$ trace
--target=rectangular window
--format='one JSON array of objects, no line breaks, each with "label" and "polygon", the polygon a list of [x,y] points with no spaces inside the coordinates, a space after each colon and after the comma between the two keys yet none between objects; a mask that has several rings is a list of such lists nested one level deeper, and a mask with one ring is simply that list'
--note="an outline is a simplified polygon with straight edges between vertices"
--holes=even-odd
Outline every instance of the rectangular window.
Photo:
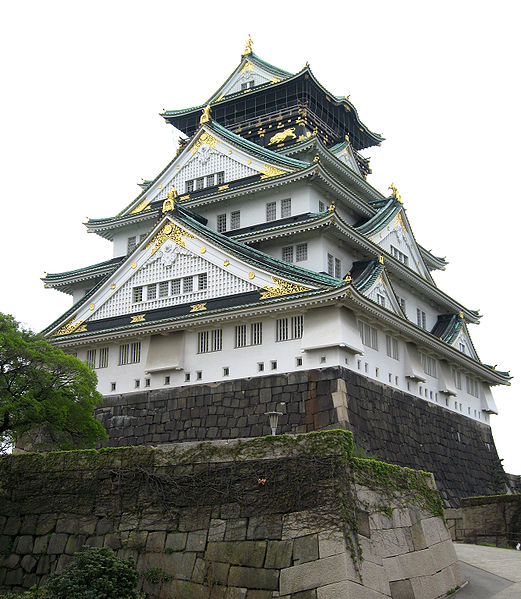
[{"label": "rectangular window", "polygon": [[198,380],[202,380],[202,371],[196,371],[196,379]]},{"label": "rectangular window", "polygon": [[176,279],[171,281],[172,287],[172,295],[179,295],[181,292],[181,279]]},{"label": "rectangular window", "polygon": [[139,235],[139,240],[140,244],[147,236],[147,233],[143,233]]},{"label": "rectangular window", "polygon": [[216,175],[212,174],[208,176],[207,175],[206,182],[207,187],[211,187],[214,186],[215,182],[215,176]]},{"label": "rectangular window", "polygon": [[129,253],[135,249],[137,244],[136,236],[132,236],[127,239],[127,253]]},{"label": "rectangular window", "polygon": [[405,265],[407,266],[408,264],[408,256],[403,253],[395,247],[396,246],[391,245],[391,254],[397,259]]},{"label": "rectangular window", "polygon": [[324,212],[325,210],[325,206],[324,202],[320,201],[319,200],[318,206],[319,212]]},{"label": "rectangular window", "polygon": [[276,324],[276,341],[284,341],[289,339],[288,318],[283,318],[281,319],[277,319]]},{"label": "rectangular window", "polygon": [[455,369],[453,369],[453,377],[454,383],[457,389],[460,390],[462,389],[462,383],[461,372]]},{"label": "rectangular window", "polygon": [[99,355],[98,368],[104,368],[108,367],[109,351],[109,347],[104,347],[99,349]]},{"label": "rectangular window", "polygon": [[251,324],[251,345],[261,345],[262,343],[262,322],[256,322]]},{"label": "rectangular window", "polygon": [[264,371],[264,364],[265,363],[261,362],[257,364],[258,368],[259,373],[260,372]]},{"label": "rectangular window", "polygon": [[135,342],[130,345],[130,362],[128,363],[138,363],[140,362],[141,350],[141,342]]},{"label": "rectangular window", "polygon": [[327,271],[330,276],[334,276],[334,256],[328,253],[327,256]]},{"label": "rectangular window", "polygon": [[208,280],[207,273],[202,273],[198,275],[198,290],[206,290],[208,286]]},{"label": "rectangular window", "polygon": [[246,334],[246,325],[239,325],[235,327],[235,346],[236,348],[240,347],[243,347],[247,345]]},{"label": "rectangular window", "polygon": [[286,262],[291,263],[293,262],[293,246],[289,246],[287,247],[283,247],[282,250],[282,260]]},{"label": "rectangular window", "polygon": [[218,351],[222,351],[222,329],[217,329],[209,331],[202,331],[198,333],[198,353],[206,353]]},{"label": "rectangular window", "polygon": [[132,363],[139,363],[141,354],[141,342],[135,342],[131,344],[126,344],[120,345],[119,350],[119,365],[124,365]]},{"label": "rectangular window", "polygon": [[224,182],[224,171],[222,171],[217,173],[216,174],[216,184],[218,185],[222,185]]},{"label": "rectangular window", "polygon": [[464,355],[466,352],[466,348],[465,344],[460,342],[459,345],[459,351],[463,353]]},{"label": "rectangular window", "polygon": [[281,218],[285,218],[291,216],[291,200],[292,199],[289,198],[281,200]]},{"label": "rectangular window", "polygon": [[169,282],[167,281],[161,281],[158,286],[159,288],[159,297],[161,298],[166,297],[168,296],[169,286]]},{"label": "rectangular window", "polygon": [[404,298],[398,297],[398,302],[401,308],[404,313],[405,315],[406,313],[406,301]]},{"label": "rectangular window", "polygon": [[417,322],[418,326],[424,329],[427,329],[426,320],[426,316],[425,312],[418,308],[417,309]]},{"label": "rectangular window", "polygon": [[141,286],[139,287],[134,287],[133,290],[133,303],[138,303],[143,301],[143,287]]},{"label": "rectangular window", "polygon": [[187,180],[185,184],[185,189],[186,193],[190,193],[193,192],[194,188],[194,180]]},{"label": "rectangular window", "polygon": [[335,265],[334,276],[337,278],[341,278],[341,263],[340,259],[336,258],[335,259]]},{"label": "rectangular window", "polygon": [[209,352],[209,331],[203,331],[198,333],[198,353],[205,353]]},{"label": "rectangular window", "polygon": [[197,191],[204,189],[204,181],[205,181],[204,177],[200,177],[195,180],[195,184],[196,190]]},{"label": "rectangular window", "polygon": [[303,243],[305,244],[298,244],[296,247],[296,261],[299,262],[307,260],[307,243]]},{"label": "rectangular window", "polygon": [[270,202],[266,204],[266,221],[268,222],[276,220],[276,202]]},{"label": "rectangular window", "polygon": [[467,393],[479,398],[480,394],[480,387],[479,382],[471,377],[467,376],[466,381]]},{"label": "rectangular window", "polygon": [[378,304],[384,307],[386,306],[386,300],[385,296],[382,295],[377,293],[377,300]]},{"label": "rectangular window", "polygon": [[128,344],[124,344],[119,346],[119,365],[125,365],[129,363],[129,353],[130,345]]},{"label": "rectangular window", "polygon": [[425,373],[433,377],[437,377],[437,363],[435,359],[420,352],[421,362]]},{"label": "rectangular window", "polygon": [[[237,348],[252,345],[258,345],[262,344],[262,322],[255,322],[250,325],[249,330],[247,325],[237,325],[235,328],[235,347]],[[248,336],[248,329],[249,331],[249,339]]]},{"label": "rectangular window", "polygon": [[232,211],[230,215],[230,227],[233,231],[240,228],[240,211]]},{"label": "rectangular window", "polygon": [[135,382],[135,388],[139,388],[140,386],[140,379],[136,379]]},{"label": "rectangular window", "polygon": [[217,232],[225,232],[227,229],[227,215],[225,214],[219,214],[221,215],[217,215]]},{"label": "rectangular window", "polygon": [[154,285],[148,285],[147,288],[147,300],[151,300],[156,299],[157,295],[157,287],[154,283]]},{"label": "rectangular window", "polygon": [[283,341],[302,338],[303,330],[303,318],[302,314],[297,316],[294,316],[289,319],[287,318],[277,319],[276,324],[276,341]]},{"label": "rectangular window", "polygon": [[373,349],[378,350],[378,331],[373,327],[362,321],[359,321],[358,325],[361,338],[363,344]]},{"label": "rectangular window", "polygon": [[303,316],[301,315],[291,317],[291,333],[293,339],[297,339],[302,338],[303,330]]},{"label": "rectangular window", "polygon": [[115,391],[116,389],[116,382],[112,382],[110,383],[111,387],[111,391]]},{"label": "rectangular window", "polygon": [[193,292],[193,282],[194,278],[192,276],[183,278],[183,293]]},{"label": "rectangular window", "polygon": [[150,378],[146,378],[145,381],[145,387],[150,387],[151,383],[151,379]]},{"label": "rectangular window", "polygon": [[170,376],[165,376],[164,379],[164,385],[169,385],[170,383]]},{"label": "rectangular window", "polygon": [[388,356],[396,360],[399,360],[399,349],[398,340],[389,335],[386,335],[386,351]]},{"label": "rectangular window", "polygon": [[91,364],[93,368],[95,368],[96,360],[96,349],[90,349],[92,350],[87,350],[87,355],[86,362]]}]

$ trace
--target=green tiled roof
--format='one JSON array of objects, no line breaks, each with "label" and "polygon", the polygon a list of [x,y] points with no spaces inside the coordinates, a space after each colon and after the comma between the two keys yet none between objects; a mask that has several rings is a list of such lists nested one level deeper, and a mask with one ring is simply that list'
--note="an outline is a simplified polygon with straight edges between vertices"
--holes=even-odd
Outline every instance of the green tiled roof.
[{"label": "green tiled roof", "polygon": [[369,289],[373,285],[384,269],[384,266],[376,260],[367,260],[365,261],[358,261],[353,263],[350,273],[353,285],[362,293]]},{"label": "green tiled roof", "polygon": [[46,281],[52,281],[53,279],[57,279],[73,275],[80,274],[85,274],[93,270],[100,268],[111,266],[115,267],[125,258],[122,256],[107,260],[103,262],[98,263],[70,271],[66,271],[58,273],[48,273],[44,279]]},{"label": "green tiled roof", "polygon": [[375,215],[368,220],[360,224],[355,227],[359,232],[367,236],[369,236],[378,231],[388,223],[401,211],[402,207],[400,203],[393,197],[387,199],[384,205],[378,211]]},{"label": "green tiled roof", "polygon": [[452,345],[461,331],[465,321],[457,314],[445,314],[443,315],[439,315],[436,323],[431,332],[436,337],[447,343]]},{"label": "green tiled roof", "polygon": [[251,54],[246,55],[248,60],[267,70],[276,75],[283,77],[288,77],[293,75],[293,74],[280,68],[273,65],[265,61],[258,56],[253,52],[249,53]]}]

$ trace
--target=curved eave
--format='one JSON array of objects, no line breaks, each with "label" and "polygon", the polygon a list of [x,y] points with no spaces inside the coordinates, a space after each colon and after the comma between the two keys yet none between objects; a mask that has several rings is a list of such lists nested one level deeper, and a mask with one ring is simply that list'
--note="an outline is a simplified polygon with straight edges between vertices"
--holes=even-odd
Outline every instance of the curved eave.
[{"label": "curved eave", "polygon": [[369,220],[362,224],[355,227],[358,232],[368,237],[380,231],[402,210],[402,206],[395,200],[397,199],[390,197],[385,206],[376,212]]},{"label": "curved eave", "polygon": [[351,271],[352,283],[361,293],[363,293],[370,289],[384,270],[384,265],[375,260],[368,260],[366,261],[353,263]]},{"label": "curved eave", "polygon": [[437,257],[432,254],[429,250],[427,250],[422,246],[418,245],[419,250],[426,265],[430,270],[439,270],[444,271],[448,263],[445,258]]},{"label": "curved eave", "polygon": [[428,347],[442,355],[465,367],[475,374],[480,375],[485,382],[492,385],[510,385],[510,378],[502,373],[493,370],[489,367],[460,352],[453,347],[445,343],[430,333],[413,324],[408,320],[393,313],[362,294],[352,286],[349,299],[351,304],[357,305],[365,311],[371,313],[379,322],[384,321],[399,330],[406,332],[408,337],[422,346]]},{"label": "curved eave", "polygon": [[103,219],[93,219],[83,223],[87,228],[87,232],[96,234],[108,240],[112,241],[114,237],[114,232],[116,229],[148,221],[154,222],[157,218],[160,211],[158,207],[134,214],[130,213],[126,214],[126,215]]},{"label": "curved eave", "polygon": [[101,264],[61,273],[50,273],[40,279],[44,282],[44,287],[54,289],[71,295],[75,287],[82,282],[96,280],[110,274],[116,270],[120,263],[124,260],[124,256],[111,260],[109,264]]},{"label": "curved eave", "polygon": [[[353,115],[355,123],[358,127],[359,132],[366,136],[365,141],[360,138],[360,143],[356,145],[355,149],[358,150],[378,145],[385,139],[378,134],[372,132],[359,118],[356,108],[346,99],[339,99],[325,89],[314,76],[309,66],[307,66],[299,72],[277,83],[269,83],[254,87],[248,92],[248,96],[252,96],[267,89],[274,89],[288,84],[295,81],[300,78],[306,78],[312,81],[315,86],[323,93],[327,101],[340,110],[347,111]],[[177,127],[174,121],[176,117],[187,116],[195,117],[201,111],[205,104],[190,109],[172,110],[166,111],[160,115],[170,124]],[[232,102],[238,98],[244,97],[245,91],[239,91],[224,98],[218,102],[219,106],[223,105],[227,102]]]}]

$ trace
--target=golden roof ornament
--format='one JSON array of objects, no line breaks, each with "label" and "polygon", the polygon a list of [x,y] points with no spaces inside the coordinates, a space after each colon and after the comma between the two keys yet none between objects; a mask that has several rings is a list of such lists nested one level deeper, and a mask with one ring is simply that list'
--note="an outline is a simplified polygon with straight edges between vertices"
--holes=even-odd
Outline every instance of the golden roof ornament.
[{"label": "golden roof ornament", "polygon": [[252,53],[252,39],[250,34],[247,40],[243,54],[244,55],[248,55]]},{"label": "golden roof ornament", "polygon": [[165,213],[174,210],[175,206],[175,201],[177,198],[177,192],[175,186],[172,186],[172,190],[168,192],[167,193],[167,197],[164,202],[163,205],[162,212]]},{"label": "golden roof ornament", "polygon": [[200,118],[200,124],[203,124],[210,121],[210,113],[211,109],[210,104],[206,104],[208,105],[202,109],[202,114]]},{"label": "golden roof ornament", "polygon": [[349,283],[350,282],[352,281],[351,273],[349,271],[344,279],[344,281]]},{"label": "golden roof ornament", "polygon": [[378,262],[383,265],[384,263],[384,259],[382,255],[378,255]]},{"label": "golden roof ornament", "polygon": [[328,208],[328,213],[330,213],[334,212],[336,208],[335,203],[333,200]]},{"label": "golden roof ornament", "polygon": [[402,200],[401,195],[398,190],[394,183],[391,183],[391,184],[388,189],[392,190],[392,197],[395,197],[396,199],[399,203],[403,203]]}]

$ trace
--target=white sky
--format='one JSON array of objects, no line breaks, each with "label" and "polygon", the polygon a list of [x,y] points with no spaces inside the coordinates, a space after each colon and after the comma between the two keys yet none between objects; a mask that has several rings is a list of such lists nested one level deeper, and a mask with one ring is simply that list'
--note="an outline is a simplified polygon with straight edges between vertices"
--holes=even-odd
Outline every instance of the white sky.
[{"label": "white sky", "polygon": [[137,196],[140,178],[153,178],[172,157],[176,147],[173,130],[157,114],[163,110],[199,105],[211,95],[237,65],[249,33],[256,53],[266,60],[295,73],[308,61],[317,77],[332,94],[349,94],[365,125],[387,138],[382,147],[363,152],[372,157],[370,182],[383,193],[393,180],[398,186],[418,242],[450,262],[446,272],[434,274],[440,287],[469,308],[482,310],[482,323],[469,328],[482,360],[516,375],[510,388],[495,388],[500,415],[491,419],[495,440],[507,471],[521,474],[520,427],[520,288],[513,264],[519,255],[518,236],[520,217],[518,141],[521,133],[519,102],[519,28],[521,4],[516,1],[344,1],[284,3],[200,2],[92,0],[87,3],[50,0],[0,2],[0,137],[2,290],[0,310],[11,314],[35,330],[41,330],[70,306],[70,296],[42,288],[43,271],[60,272],[111,258],[111,243],[85,232],[85,219],[112,216]]}]

